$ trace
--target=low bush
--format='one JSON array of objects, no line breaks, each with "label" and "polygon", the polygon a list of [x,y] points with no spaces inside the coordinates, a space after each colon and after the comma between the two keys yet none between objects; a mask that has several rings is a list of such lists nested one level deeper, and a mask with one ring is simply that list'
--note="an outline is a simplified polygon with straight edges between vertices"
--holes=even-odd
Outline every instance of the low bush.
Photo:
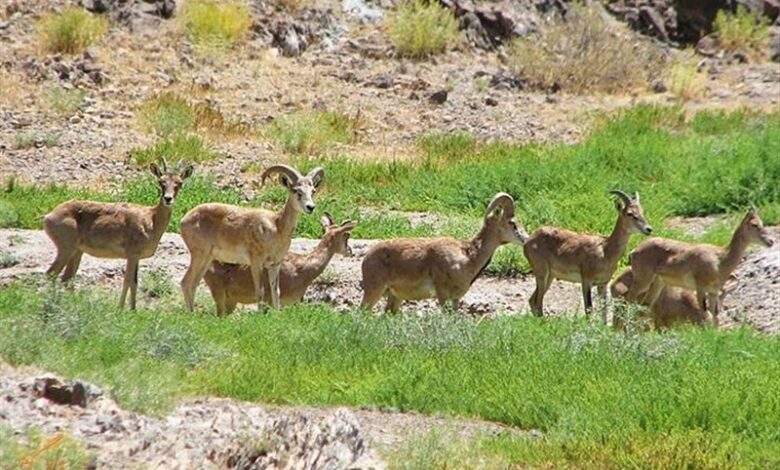
[{"label": "low bush", "polygon": [[231,47],[243,39],[247,34],[252,23],[250,10],[242,1],[189,0],[186,4],[180,17],[184,28],[190,40],[197,46],[209,49]]},{"label": "low bush", "polygon": [[556,19],[542,29],[538,37],[521,38],[513,42],[510,48],[509,63],[511,69],[520,79],[527,80],[531,86],[546,90],[560,89],[569,93],[601,92],[612,93],[623,93],[636,89],[646,89],[651,81],[661,75],[665,62],[661,53],[652,42],[629,31],[605,21],[598,7],[573,6],[565,19]]},{"label": "low bush", "polygon": [[79,53],[102,38],[108,30],[108,21],[104,18],[92,14],[79,7],[67,7],[59,13],[52,13],[43,17],[39,24],[39,31],[44,48],[49,52],[56,53],[67,53],[74,54]]},{"label": "low bush", "polygon": [[192,108],[186,99],[174,93],[165,92],[145,102],[137,112],[137,116],[143,127],[148,132],[153,133],[160,137],[165,138],[186,133],[192,130],[195,124],[195,117]]},{"label": "low bush", "polygon": [[705,73],[699,71],[696,57],[691,52],[680,56],[672,63],[667,72],[667,79],[669,91],[683,101],[687,101],[701,98],[705,91],[707,78]]},{"label": "low bush", "polygon": [[85,91],[77,89],[54,88],[45,94],[45,99],[47,107],[55,113],[64,117],[68,117],[74,114],[84,105],[87,94]]},{"label": "low bush", "polygon": [[268,127],[268,135],[286,152],[294,154],[315,155],[321,154],[335,145],[349,143],[355,140],[358,120],[340,112],[324,111],[302,111],[278,118]]},{"label": "low bush", "polygon": [[387,32],[399,55],[407,57],[420,58],[443,52],[457,44],[460,39],[457,20],[450,10],[436,2],[426,2],[422,0],[408,0],[399,4],[394,11],[389,13],[386,22]]},{"label": "low bush", "polygon": [[738,51],[758,53],[765,44],[769,37],[769,19],[760,15],[759,11],[751,12],[742,5],[738,5],[735,13],[731,14],[721,10],[716,17],[713,26],[721,47],[730,51]]},{"label": "low bush", "polygon": [[60,135],[55,133],[49,132],[27,131],[19,133],[14,136],[14,147],[17,149],[25,149],[35,147],[44,147],[49,148],[59,145]]},{"label": "low bush", "polygon": [[152,163],[157,163],[161,161],[163,157],[169,160],[170,163],[183,159],[194,163],[198,163],[211,160],[217,157],[217,153],[213,150],[199,137],[195,135],[176,135],[169,138],[161,139],[151,146],[144,148],[137,148],[130,151],[130,161],[140,167],[145,167]]}]

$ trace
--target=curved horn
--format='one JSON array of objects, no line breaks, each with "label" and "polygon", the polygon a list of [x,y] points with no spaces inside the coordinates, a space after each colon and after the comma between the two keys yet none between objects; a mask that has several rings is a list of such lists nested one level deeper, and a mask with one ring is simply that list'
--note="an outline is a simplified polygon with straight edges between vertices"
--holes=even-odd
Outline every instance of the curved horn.
[{"label": "curved horn", "polygon": [[161,157],[161,158],[163,165],[163,173],[166,173],[168,170],[168,163],[165,157]]},{"label": "curved horn", "polygon": [[264,185],[267,178],[273,174],[280,173],[290,178],[293,183],[297,183],[302,177],[298,171],[288,165],[282,164],[275,164],[265,169],[261,175],[261,185]]},{"label": "curved horn", "polygon": [[620,190],[610,190],[609,193],[617,196],[622,200],[625,205],[629,205],[631,202],[631,198],[624,192]]},{"label": "curved horn", "polygon": [[334,225],[334,220],[330,213],[326,211],[322,213],[324,214],[321,218],[321,224],[322,224],[324,228],[326,228],[332,225]]},{"label": "curved horn", "polygon": [[184,161],[183,159],[179,159],[174,168],[174,172],[181,172],[184,166]]},{"label": "curved horn", "polygon": [[319,186],[322,182],[324,178],[324,169],[321,167],[316,167],[309,172],[306,177],[310,179],[315,186],[315,187]]},{"label": "curved horn", "polygon": [[515,211],[513,198],[507,193],[500,192],[495,195],[490,202],[487,207],[485,215],[486,218],[494,211],[496,207],[501,207],[505,218],[510,218],[514,216]]}]

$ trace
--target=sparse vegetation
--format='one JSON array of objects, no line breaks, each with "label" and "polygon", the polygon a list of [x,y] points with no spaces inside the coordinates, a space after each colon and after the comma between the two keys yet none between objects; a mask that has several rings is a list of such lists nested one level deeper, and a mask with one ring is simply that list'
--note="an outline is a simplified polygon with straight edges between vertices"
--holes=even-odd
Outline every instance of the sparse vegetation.
[{"label": "sparse vegetation", "polygon": [[315,155],[321,154],[336,144],[353,142],[358,125],[357,118],[353,118],[343,113],[328,111],[304,111],[277,118],[268,128],[268,134],[285,151],[292,154]]},{"label": "sparse vegetation", "polygon": [[706,75],[699,71],[696,57],[691,53],[682,54],[672,64],[667,71],[669,88],[670,92],[682,100],[687,101],[697,99],[703,95],[706,85]]},{"label": "sparse vegetation", "polygon": [[10,202],[6,201],[0,200],[0,228],[10,228],[17,227],[19,223],[19,216],[14,207]]},{"label": "sparse vegetation", "polygon": [[251,25],[251,15],[249,9],[243,2],[238,1],[189,0],[186,4],[181,15],[183,26],[190,40],[197,46],[208,49],[229,48],[243,39],[248,32]]},{"label": "sparse vegetation", "polygon": [[5,268],[11,267],[16,265],[19,263],[19,259],[10,251],[2,249],[4,250],[0,250],[0,269]]},{"label": "sparse vegetation", "polygon": [[742,51],[748,53],[760,54],[761,49],[769,38],[769,19],[761,16],[758,11],[750,12],[745,6],[740,4],[733,15],[722,10],[718,12],[713,25],[721,47],[730,51]]},{"label": "sparse vegetation", "polygon": [[159,299],[167,297],[174,293],[176,288],[169,273],[164,269],[160,268],[146,269],[146,271],[140,281],[141,286],[141,290],[149,296],[153,298]]},{"label": "sparse vegetation", "polygon": [[248,135],[251,130],[248,125],[225,118],[221,112],[208,103],[192,104],[180,95],[170,92],[165,92],[149,100],[141,106],[137,113],[138,119],[145,130],[163,138],[167,138],[184,135],[196,131],[214,135],[225,136]]},{"label": "sparse vegetation", "polygon": [[49,132],[28,131],[17,133],[14,138],[14,147],[17,149],[25,149],[35,147],[44,147],[49,148],[59,145],[60,135],[55,133]]},{"label": "sparse vegetation", "polygon": [[518,78],[528,81],[531,86],[546,90],[561,90],[568,93],[603,92],[608,93],[624,93],[633,89],[645,89],[653,78],[661,75],[664,65],[663,55],[650,41],[621,27],[617,27],[605,21],[596,6],[590,7],[573,5],[565,21],[557,18],[543,30],[538,37],[517,39],[510,47],[509,66]]},{"label": "sparse vegetation", "polygon": [[100,40],[106,33],[108,29],[108,23],[106,19],[92,14],[79,7],[67,7],[59,13],[51,13],[43,17],[39,25],[39,30],[43,46],[48,52],[73,54],[80,53],[89,46]]},{"label": "sparse vegetation", "polygon": [[[57,289],[55,296],[18,283],[0,290],[0,355],[12,364],[33,364],[66,376],[77,376],[104,386],[126,407],[151,413],[168,409],[177,397],[211,395],[272,403],[370,405],[423,413],[478,417],[544,433],[544,439],[502,436],[476,443],[480,454],[517,465],[532,464],[548,468],[569,465],[578,468],[625,468],[629,462],[664,462],[686,468],[772,468],[780,464],[777,430],[780,426],[780,353],[776,337],[758,335],[747,329],[724,331],[685,329],[663,335],[624,335],[596,323],[568,318],[502,317],[480,321],[435,313],[386,316],[340,313],[320,305],[299,305],[265,315],[237,315],[225,317],[186,314],[180,304],[128,314],[117,309],[114,296],[101,291]],[[450,457],[438,450],[435,438],[427,447],[437,462],[474,462],[468,451]],[[421,455],[414,448],[407,455]]]},{"label": "sparse vegetation", "polygon": [[88,468],[90,458],[82,443],[78,442],[68,435],[62,433],[51,436],[45,436],[39,431],[31,427],[22,435],[16,435],[10,428],[3,426],[0,430],[0,470],[13,470],[22,469],[29,470],[47,470],[51,469],[74,470]]},{"label": "sparse vegetation", "polygon": [[435,54],[443,52],[457,44],[460,39],[457,20],[450,10],[435,2],[426,2],[422,0],[408,0],[399,4],[393,12],[389,13],[387,20],[387,32],[399,55],[414,58],[423,58]]},{"label": "sparse vegetation", "polygon": [[55,113],[64,117],[68,117],[76,113],[84,104],[87,93],[79,89],[69,89],[57,87],[52,89],[44,96],[48,107]]}]

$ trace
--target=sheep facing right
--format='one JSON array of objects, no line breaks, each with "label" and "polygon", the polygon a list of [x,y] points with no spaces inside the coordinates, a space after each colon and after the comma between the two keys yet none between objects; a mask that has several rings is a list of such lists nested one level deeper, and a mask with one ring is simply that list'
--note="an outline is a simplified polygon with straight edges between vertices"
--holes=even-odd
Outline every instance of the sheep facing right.
[{"label": "sheep facing right", "polygon": [[472,240],[458,240],[450,237],[430,238],[405,238],[382,241],[373,246],[366,255],[362,263],[362,285],[364,293],[361,307],[370,310],[383,296],[387,296],[386,311],[397,313],[403,301],[436,298],[441,308],[445,310],[447,302],[451,302],[453,311],[458,309],[460,300],[490,261],[495,250],[503,244],[512,243],[522,245],[529,237],[515,219],[515,207],[513,198],[505,193],[497,193],[487,207],[482,229]]},{"label": "sheep facing right", "polygon": [[[280,301],[282,305],[289,305],[300,302],[311,283],[321,275],[335,254],[351,257],[352,251],[348,243],[352,229],[356,228],[356,223],[348,220],[339,225],[335,224],[331,216],[326,213],[321,219],[324,232],[321,240],[314,250],[305,254],[288,252],[281,266],[279,277]],[[204,275],[204,279],[214,298],[218,315],[231,314],[238,303],[251,304],[256,302],[253,280],[249,267],[245,266],[214,261],[211,267]],[[261,275],[264,286],[264,300],[270,303],[270,288],[267,271],[263,270]]]}]

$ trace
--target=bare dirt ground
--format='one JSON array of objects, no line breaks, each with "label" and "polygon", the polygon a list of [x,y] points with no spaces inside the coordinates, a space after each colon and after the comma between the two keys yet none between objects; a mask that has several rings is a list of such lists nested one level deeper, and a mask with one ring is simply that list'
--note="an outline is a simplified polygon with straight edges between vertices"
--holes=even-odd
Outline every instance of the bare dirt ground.
[{"label": "bare dirt ground", "polygon": [[[744,323],[754,326],[758,330],[774,333],[780,332],[780,249],[776,245],[771,248],[755,248],[735,272],[737,280],[733,289],[725,299],[725,312],[720,325],[731,327]],[[483,275],[479,277],[463,299],[462,306],[465,313],[476,316],[528,314],[528,300],[535,287],[533,277],[501,278]],[[305,300],[329,303],[342,310],[359,304],[362,296],[360,263],[364,254],[376,240],[350,240],[354,256],[349,258],[335,256],[324,275],[311,286]],[[21,230],[0,230],[0,247],[12,254],[18,264],[0,270],[0,285],[19,279],[31,278],[43,284],[43,274],[53,258],[53,247],[43,231]],[[165,234],[154,257],[141,262],[140,284],[143,292],[144,275],[151,270],[164,270],[177,285],[188,265],[189,255],[179,236],[175,234]],[[119,293],[125,266],[123,260],[106,260],[84,256],[76,283],[84,285],[98,285]],[[546,314],[561,315],[582,312],[580,286],[555,280],[545,299]],[[290,250],[297,252],[307,252],[315,247],[317,240],[294,239]],[[201,297],[199,306],[201,311],[213,311],[213,304],[207,294],[208,290],[203,282],[199,290]],[[421,301],[405,308],[437,310],[435,301]],[[780,228],[774,227],[771,231],[777,239],[780,234]],[[154,302],[151,298],[141,302]]]},{"label": "bare dirt ground", "polygon": [[[367,468],[383,469],[393,458],[393,454],[417,436],[423,436],[434,430],[463,438],[489,435],[505,431],[523,432],[494,423],[460,418],[446,418],[407,413],[393,413],[364,409],[269,406],[215,398],[197,398],[184,400],[166,417],[151,417],[123,410],[94,385],[86,384],[86,406],[57,403],[49,398],[54,395],[45,380],[54,376],[32,368],[14,368],[0,361],[0,423],[22,437],[27,426],[33,426],[49,438],[63,432],[84,444],[98,468],[269,468]],[[59,380],[53,387],[73,385]]]}]

